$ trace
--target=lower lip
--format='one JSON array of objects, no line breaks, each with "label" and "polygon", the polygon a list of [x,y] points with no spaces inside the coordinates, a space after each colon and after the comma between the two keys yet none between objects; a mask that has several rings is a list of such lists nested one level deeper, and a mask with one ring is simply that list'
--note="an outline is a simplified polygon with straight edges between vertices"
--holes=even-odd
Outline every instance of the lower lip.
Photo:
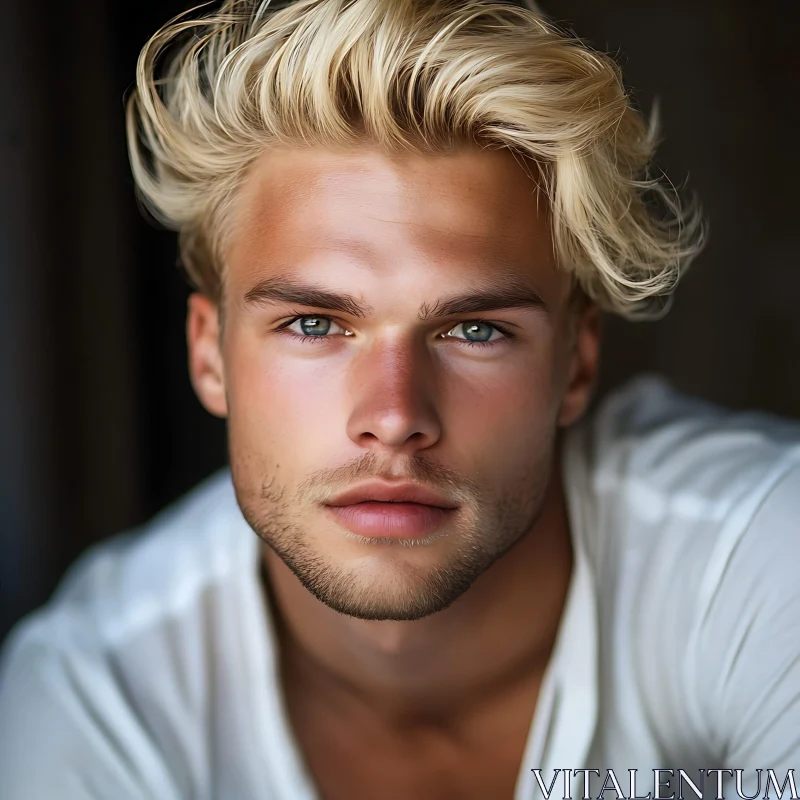
[{"label": "lower lip", "polygon": [[350,505],[326,507],[342,525],[358,535],[366,537],[405,539],[419,538],[432,534],[452,515],[455,510],[413,503],[394,503],[367,502]]}]

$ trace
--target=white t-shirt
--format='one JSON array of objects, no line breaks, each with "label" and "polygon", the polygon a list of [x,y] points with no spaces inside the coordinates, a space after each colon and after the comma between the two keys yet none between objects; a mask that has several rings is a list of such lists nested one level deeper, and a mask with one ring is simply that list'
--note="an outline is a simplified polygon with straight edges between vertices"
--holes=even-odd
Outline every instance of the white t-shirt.
[{"label": "white t-shirt", "polygon": [[[652,769],[682,769],[696,781],[700,768],[744,769],[744,788],[752,795],[757,768],[774,770],[781,784],[791,768],[800,772],[800,424],[760,414],[733,413],[680,395],[657,378],[643,377],[616,392],[566,438],[563,465],[576,560],[566,606],[531,727],[515,793],[516,800],[540,797],[534,767],[548,786],[558,770],[613,769],[627,797],[629,769],[638,769],[638,795],[652,791]],[[276,640],[258,576],[258,541],[238,511],[228,471],[218,473],[139,531],[96,546],[77,563],[47,607],[22,622],[5,644],[0,675],[0,797],[18,800],[221,798],[235,800],[310,800],[317,796],[291,734],[277,679]],[[572,777],[572,798],[583,796],[582,776]],[[562,798],[562,772],[551,797]]]}]

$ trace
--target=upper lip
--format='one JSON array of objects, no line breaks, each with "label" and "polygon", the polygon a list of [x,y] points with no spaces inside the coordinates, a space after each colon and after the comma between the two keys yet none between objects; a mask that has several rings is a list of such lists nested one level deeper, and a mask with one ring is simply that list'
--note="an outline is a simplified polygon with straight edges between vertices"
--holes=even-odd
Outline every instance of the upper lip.
[{"label": "upper lip", "polygon": [[355,486],[338,495],[326,504],[332,506],[343,506],[368,501],[399,502],[409,502],[450,509],[457,507],[448,498],[430,489],[414,484],[407,483],[397,484],[371,482]]}]

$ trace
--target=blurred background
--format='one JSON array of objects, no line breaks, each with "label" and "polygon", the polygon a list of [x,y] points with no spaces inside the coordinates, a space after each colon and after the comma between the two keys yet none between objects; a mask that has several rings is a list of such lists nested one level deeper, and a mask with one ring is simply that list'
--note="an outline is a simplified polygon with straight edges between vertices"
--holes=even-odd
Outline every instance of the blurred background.
[{"label": "blurred background", "polygon": [[[189,6],[185,0],[80,0],[76,3],[0,0],[0,541],[0,639],[22,614],[45,601],[68,565],[91,543],[142,522],[226,461],[224,423],[207,415],[194,397],[187,376],[183,321],[188,290],[176,265],[176,238],[143,219],[137,207],[128,168],[123,127],[123,99],[132,84],[138,50],[160,24]],[[678,184],[686,178],[700,196],[711,223],[711,243],[688,275],[670,314],[661,322],[632,324],[608,319],[600,395],[639,371],[660,371],[683,390],[737,408],[756,408],[800,418],[800,267],[797,253],[800,171],[792,113],[800,95],[798,3],[775,0],[541,0],[545,12],[621,62],[627,82],[645,111],[659,97],[665,139],[658,163]]]}]

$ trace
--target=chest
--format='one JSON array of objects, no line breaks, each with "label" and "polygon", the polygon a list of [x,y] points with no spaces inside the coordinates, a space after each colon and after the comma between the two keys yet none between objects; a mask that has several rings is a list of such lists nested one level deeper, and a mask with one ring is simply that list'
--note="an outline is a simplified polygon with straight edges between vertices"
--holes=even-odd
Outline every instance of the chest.
[{"label": "chest", "polygon": [[358,714],[351,717],[329,712],[324,706],[307,707],[302,703],[290,703],[290,715],[297,743],[321,800],[352,800],[355,796],[385,800],[486,800],[513,800],[535,709],[539,683],[517,692],[505,702],[492,705],[462,719],[457,726],[420,722],[400,728],[386,724],[378,715]]},{"label": "chest", "polygon": [[363,738],[351,730],[343,729],[334,740],[309,732],[301,735],[301,747],[308,767],[322,800],[349,800],[354,797],[381,798],[385,800],[406,800],[410,797],[420,800],[464,800],[492,798],[513,798],[525,743],[525,732],[519,731],[518,735],[479,749],[458,742],[438,731],[416,732],[405,737],[393,736]]}]

